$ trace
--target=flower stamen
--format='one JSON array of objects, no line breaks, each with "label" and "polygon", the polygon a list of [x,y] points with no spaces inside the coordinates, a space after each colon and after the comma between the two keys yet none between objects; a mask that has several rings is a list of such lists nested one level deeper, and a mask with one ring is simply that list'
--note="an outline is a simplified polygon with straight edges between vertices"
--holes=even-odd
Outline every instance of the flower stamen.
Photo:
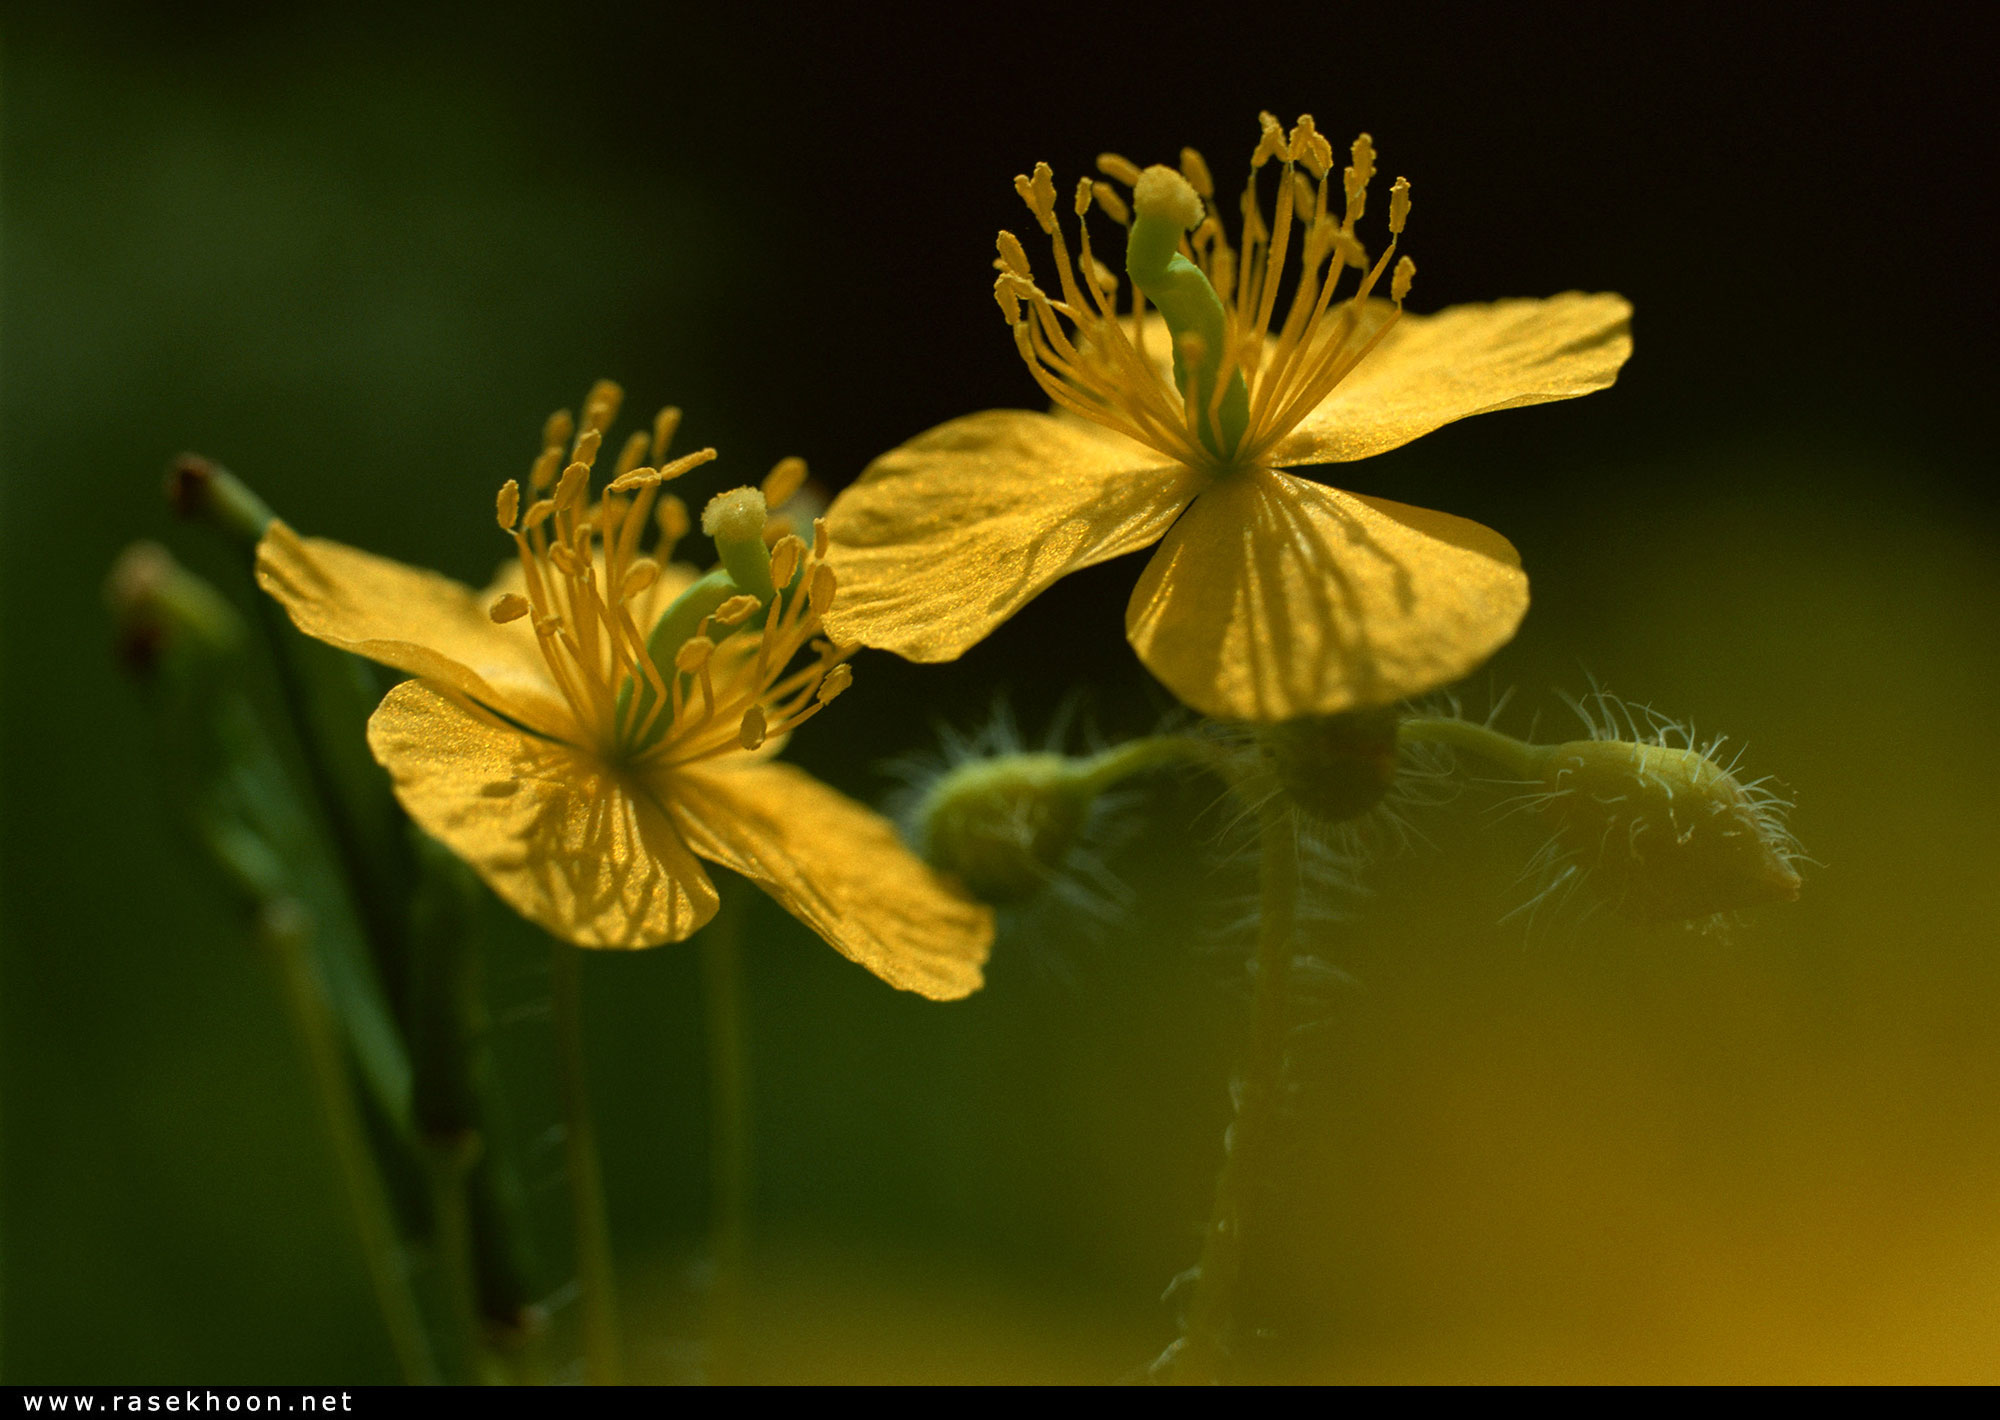
[{"label": "flower stamen", "polygon": [[[808,642],[815,642],[833,587],[823,527],[816,524],[813,545],[771,528],[768,507],[795,494],[807,477],[803,460],[783,459],[758,488],[738,488],[711,501],[702,522],[716,543],[723,565],[695,581],[646,627],[635,610],[663,576],[678,540],[690,529],[687,508],[662,486],[716,456],[712,449],[666,458],[681,416],[672,407],[661,411],[650,428],[625,440],[602,496],[590,496],[591,472],[622,397],[615,384],[593,388],[580,427],[566,413],[552,417],[526,483],[540,498],[521,516],[521,484],[510,479],[495,497],[496,520],[514,541],[523,590],[501,594],[488,610],[496,624],[528,619],[554,686],[567,703],[584,742],[612,763],[678,765],[745,748],[791,730],[846,685],[814,699],[846,654],[819,649],[803,670],[789,669]],[[646,536],[657,525],[657,542],[649,555]]]},{"label": "flower stamen", "polygon": [[[1014,184],[1052,245],[1060,300],[1038,286],[1018,238],[1000,233],[995,294],[1032,376],[1054,403],[1216,477],[1260,463],[1380,342],[1409,292],[1415,266],[1396,252],[1410,209],[1408,181],[1399,178],[1390,193],[1389,246],[1373,264],[1355,232],[1377,167],[1371,139],[1360,136],[1340,177],[1342,216],[1332,217],[1334,150],[1306,114],[1288,131],[1265,113],[1242,201],[1241,249],[1232,248],[1214,206],[1214,181],[1200,152],[1183,148],[1178,167],[1142,168],[1117,153],[1100,154],[1096,165],[1107,181],[1086,179],[1078,185],[1079,256],[1073,260],[1056,213],[1054,176],[1046,163]],[[1093,206],[1126,230],[1130,304],[1121,315],[1116,280],[1095,258],[1086,222]],[[1174,374],[1167,380],[1146,349],[1149,299],[1167,328]],[[1269,221],[1257,188],[1267,163],[1280,169]],[[1272,331],[1288,265],[1298,268],[1288,308]],[[1367,309],[1378,284],[1391,270],[1387,311]],[[1341,274],[1350,266],[1361,273],[1353,294],[1336,301]],[[1129,205],[1114,183],[1132,189]]]}]

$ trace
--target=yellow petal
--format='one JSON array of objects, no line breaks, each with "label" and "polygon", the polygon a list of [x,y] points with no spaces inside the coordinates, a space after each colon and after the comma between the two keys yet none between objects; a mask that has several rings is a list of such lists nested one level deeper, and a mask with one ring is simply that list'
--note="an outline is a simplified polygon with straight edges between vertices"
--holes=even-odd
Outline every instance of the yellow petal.
[{"label": "yellow petal", "polygon": [[1226,478],[1201,496],[1169,534],[1144,571],[1127,608],[1127,635],[1145,665],[1185,703],[1211,717],[1263,722],[1389,703],[1460,678],[1511,637],[1527,608],[1527,582],[1512,546],[1496,533],[1466,519],[1326,488],[1282,473],[1254,470]]},{"label": "yellow petal", "polygon": [[878,458],[829,510],[830,558],[839,586],[826,626],[833,638],[891,650],[916,661],[954,660],[1062,575],[1155,542],[1195,491],[1190,474],[1146,447],[1088,424],[1027,411],[997,409],[953,420]]},{"label": "yellow petal", "polygon": [[391,690],[369,722],[370,749],[391,774],[398,799],[417,823],[475,868],[498,895],[523,916],[578,946],[636,948],[685,939],[714,914],[719,900],[706,874],[650,795],[632,793],[586,752],[521,732],[421,682],[405,682]]},{"label": "yellow petal", "polygon": [[[1431,315],[1404,314],[1368,356],[1268,456],[1279,467],[1354,460],[1390,450],[1451,422],[1486,412],[1577,397],[1610,386],[1631,352],[1630,304],[1618,295],[1569,292],[1543,300],[1513,299],[1452,307]],[[1366,319],[1379,320],[1387,313],[1387,303],[1372,301]]]},{"label": "yellow petal", "polygon": [[403,671],[443,683],[538,730],[560,737],[575,737],[574,718],[551,681],[526,621],[502,627],[489,618],[490,601],[454,580],[325,539],[301,537],[280,521],[273,521],[257,549],[258,584],[284,606],[296,626],[306,634]]},{"label": "yellow petal", "polygon": [[939,1000],[961,998],[980,988],[993,934],[992,911],[958,896],[904,846],[890,821],[790,765],[764,764],[679,770],[660,791],[676,823],[696,853],[748,877],[842,953],[893,986]]}]

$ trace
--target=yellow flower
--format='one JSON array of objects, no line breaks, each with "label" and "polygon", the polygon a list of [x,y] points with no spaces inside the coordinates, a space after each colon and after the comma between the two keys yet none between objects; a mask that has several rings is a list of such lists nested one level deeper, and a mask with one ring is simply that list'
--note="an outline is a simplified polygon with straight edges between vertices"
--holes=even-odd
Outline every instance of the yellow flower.
[{"label": "yellow flower", "polygon": [[[1528,605],[1516,551],[1500,535],[1462,518],[1332,489],[1281,470],[1376,455],[1474,413],[1574,397],[1608,386],[1630,352],[1628,303],[1616,295],[1579,293],[1403,314],[1413,268],[1407,256],[1390,266],[1410,208],[1406,181],[1391,188],[1388,248],[1371,264],[1356,233],[1376,161],[1366,134],[1337,180],[1331,148],[1306,116],[1288,134],[1266,113],[1245,196],[1240,250],[1226,240],[1201,155],[1184,149],[1180,171],[1100,157],[1108,181],[1080,181],[1072,207],[1080,220],[1093,205],[1126,229],[1131,296],[1121,312],[1115,275],[1095,258],[1086,227],[1074,259],[1058,222],[1056,185],[1046,163],[1015,185],[1054,247],[1057,293],[1037,285],[1021,242],[1001,232],[996,293],[1022,356],[1056,411],[990,410],[941,425],[875,461],[828,513],[843,594],[833,633],[922,661],[953,660],[1062,575],[1163,539],[1127,606],[1127,635],[1146,666],[1191,707],[1215,717],[1264,722],[1388,703],[1462,676],[1510,638]],[[1258,176],[1276,162],[1275,210],[1267,223]],[[1290,280],[1295,294],[1275,329],[1278,289]],[[1350,293],[1334,296],[1349,267],[1359,274]]]},{"label": "yellow flower", "polygon": [[[663,410],[651,434],[633,434],[601,499],[590,500],[590,471],[621,392],[606,382],[594,388],[568,457],[570,416],[553,417],[529,479],[530,507],[512,479],[500,490],[497,513],[518,554],[487,593],[273,522],[258,548],[257,577],[304,633],[419,677],[393,688],[369,722],[369,744],[413,820],[472,865],[515,910],[579,947],[637,947],[684,939],[713,915],[719,900],[699,857],[748,877],[840,951],[895,986],[944,1000],[977,990],[992,934],[991,912],[960,899],[903,847],[888,820],[769,755],[850,682],[846,654],[819,635],[835,586],[822,525],[810,544],[788,533],[766,542],[766,509],[798,486],[804,465],[787,459],[759,489],[740,489],[714,499],[703,518],[724,562],[705,577],[669,560],[688,513],[661,485],[714,456],[713,449],[664,462],[678,411]],[[653,524],[661,531],[653,556],[641,553]]]}]

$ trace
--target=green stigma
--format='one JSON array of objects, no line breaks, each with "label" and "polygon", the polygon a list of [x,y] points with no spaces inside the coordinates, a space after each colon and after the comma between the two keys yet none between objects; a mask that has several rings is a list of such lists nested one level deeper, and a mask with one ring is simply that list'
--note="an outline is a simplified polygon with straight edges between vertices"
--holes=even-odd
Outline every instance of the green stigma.
[{"label": "green stigma", "polygon": [[1198,226],[1203,216],[1202,202],[1190,184],[1175,170],[1158,164],[1143,171],[1134,189],[1134,215],[1127,242],[1126,269],[1131,280],[1159,310],[1173,338],[1175,384],[1194,407],[1196,435],[1211,452],[1225,461],[1233,455],[1248,425],[1248,391],[1241,369],[1232,369],[1218,403],[1216,388],[1225,361],[1226,327],[1223,303],[1201,269],[1178,252],[1182,234]]},{"label": "green stigma", "polygon": [[719,560],[742,591],[767,604],[775,594],[770,571],[770,553],[763,536],[768,514],[764,495],[755,488],[742,487],[714,496],[702,514],[702,531],[714,540]]}]

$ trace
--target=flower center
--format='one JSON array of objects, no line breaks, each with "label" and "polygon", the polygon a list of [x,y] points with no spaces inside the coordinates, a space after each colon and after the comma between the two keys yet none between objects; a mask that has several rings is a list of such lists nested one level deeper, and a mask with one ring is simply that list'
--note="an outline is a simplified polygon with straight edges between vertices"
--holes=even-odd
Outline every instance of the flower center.
[{"label": "flower center", "polygon": [[758,746],[813,716],[852,682],[844,650],[818,636],[835,588],[823,526],[816,521],[811,547],[793,534],[767,539],[767,509],[796,491],[805,474],[800,460],[780,462],[759,489],[742,488],[717,496],[703,517],[703,528],[716,542],[722,563],[687,587],[654,618],[662,571],[691,525],[685,505],[662,486],[716,456],[713,448],[666,460],[680,411],[662,409],[651,430],[630,436],[601,498],[591,503],[588,488],[602,438],[623,397],[617,386],[601,381],[592,391],[579,429],[565,412],[550,419],[528,483],[537,499],[521,514],[519,484],[510,479],[497,495],[497,521],[515,540],[524,591],[504,593],[490,609],[496,623],[530,618],[544,662],[590,747],[611,763],[681,765]]},{"label": "flower center", "polygon": [[[1024,361],[1053,402],[1213,476],[1256,465],[1373,349],[1399,313],[1415,271],[1407,255],[1394,264],[1388,309],[1368,301],[1389,267],[1409,212],[1409,183],[1399,177],[1390,190],[1389,246],[1372,265],[1356,232],[1375,170],[1373,143],[1365,133],[1355,141],[1341,182],[1343,213],[1337,221],[1329,212],[1333,150],[1306,115],[1288,133],[1265,113],[1243,200],[1240,247],[1232,247],[1213,208],[1213,184],[1200,153],[1184,148],[1179,171],[1159,165],[1143,170],[1117,154],[1100,155],[1099,170],[1132,190],[1130,203],[1112,183],[1083,178],[1075,193],[1081,253],[1073,260],[1057,219],[1054,175],[1044,162],[1014,184],[1052,244],[1061,294],[1053,298],[1036,283],[1020,240],[1002,231],[995,293]],[[1121,314],[1117,276],[1094,256],[1085,217],[1094,204],[1127,231],[1126,266],[1132,290]],[[1267,223],[1259,186],[1263,168],[1278,163],[1275,206]],[[1349,266],[1361,273],[1354,291],[1336,303],[1335,291]],[[1291,280],[1292,300],[1278,329],[1271,328],[1281,290]],[[1163,324],[1171,370],[1148,349]],[[1149,300],[1160,320],[1147,321]]]}]

